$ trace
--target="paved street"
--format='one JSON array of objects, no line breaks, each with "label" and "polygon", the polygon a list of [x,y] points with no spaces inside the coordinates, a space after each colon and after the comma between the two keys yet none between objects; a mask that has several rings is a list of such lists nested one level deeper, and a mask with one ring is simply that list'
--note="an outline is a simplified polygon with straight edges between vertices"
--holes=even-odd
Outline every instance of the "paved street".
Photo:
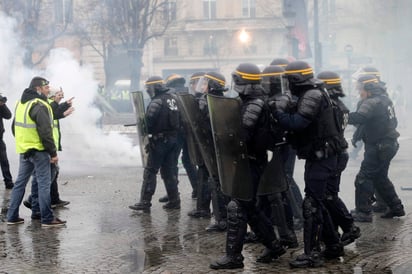
[{"label": "paved street", "polygon": [[[92,155],[88,158],[77,159],[69,153],[71,144],[66,140],[65,153],[60,157],[61,175],[59,179],[61,198],[72,202],[69,206],[55,211],[57,216],[67,221],[67,226],[63,228],[43,229],[38,221],[30,219],[30,211],[22,206],[19,214],[25,219],[25,224],[14,226],[5,225],[3,215],[0,222],[0,273],[219,273],[209,269],[209,263],[223,254],[225,246],[225,233],[208,233],[203,229],[210,223],[209,219],[190,219],[186,213],[195,206],[195,200],[190,199],[191,189],[186,175],[181,175],[179,184],[182,201],[182,210],[165,211],[157,201],[165,192],[163,184],[159,178],[151,214],[134,212],[127,207],[136,202],[139,196],[142,179],[142,169],[133,163],[120,165],[116,159],[112,159],[111,163],[96,165]],[[376,215],[372,224],[359,224],[362,230],[362,235],[360,239],[346,248],[346,254],[342,260],[327,262],[326,266],[318,269],[290,270],[288,262],[302,251],[302,247],[289,251],[276,262],[269,264],[259,264],[254,261],[264,247],[258,244],[247,244],[244,249],[245,265],[244,270],[218,271],[223,273],[411,273],[412,265],[412,191],[400,191],[401,187],[411,186],[412,168],[411,162],[412,140],[408,134],[404,134],[400,142],[402,148],[392,163],[390,175],[406,208],[407,216],[399,219],[385,220]],[[360,163],[360,158],[351,161],[343,176],[341,196],[349,208],[354,207],[354,191],[353,182]],[[0,187],[0,203],[4,210],[9,200],[10,192]],[[296,179],[303,191],[302,162],[298,161],[296,168]],[[298,232],[300,240],[303,232]]]}]

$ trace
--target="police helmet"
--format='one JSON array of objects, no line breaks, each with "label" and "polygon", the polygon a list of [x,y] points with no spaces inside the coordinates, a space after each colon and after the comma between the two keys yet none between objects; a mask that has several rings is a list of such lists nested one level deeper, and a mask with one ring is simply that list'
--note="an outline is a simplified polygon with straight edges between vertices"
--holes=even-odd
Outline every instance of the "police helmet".
[{"label": "police helmet", "polygon": [[281,66],[281,67],[285,68],[289,63],[289,61],[287,59],[283,58],[275,58],[275,60],[274,58],[270,64],[271,65]]},{"label": "police helmet", "polygon": [[384,86],[382,84],[376,76],[371,74],[367,74],[359,77],[357,83],[357,88],[358,90],[362,90],[362,89],[368,92],[375,93],[373,94],[381,93],[385,92]]},{"label": "police helmet", "polygon": [[212,93],[217,92],[222,92],[228,90],[225,88],[226,82],[225,77],[220,73],[212,71],[205,73],[205,74],[199,81],[197,90],[204,92]]},{"label": "police helmet", "polygon": [[232,74],[232,78],[236,86],[237,85],[259,84],[261,81],[260,70],[258,66],[254,64],[250,63],[241,63],[235,70]]},{"label": "police helmet", "polygon": [[261,74],[262,81],[261,82],[264,89],[266,93],[270,96],[272,96],[279,93],[282,93],[283,90],[287,88],[285,85],[286,82],[284,78],[285,71],[283,67],[276,65],[271,65],[266,67],[265,68]]},{"label": "police helmet", "polygon": [[325,85],[325,87],[331,96],[336,96],[341,97],[345,96],[342,89],[341,80],[340,76],[335,72],[331,71],[321,71],[317,76],[318,79],[322,81]]},{"label": "police helmet", "polygon": [[166,88],[163,78],[159,76],[151,76],[146,80],[145,85],[146,90],[150,97],[152,98],[157,95],[167,91],[170,89]]},{"label": "police helmet", "polygon": [[193,94],[196,92],[197,85],[200,79],[204,76],[205,72],[196,72],[191,75],[189,83],[189,91],[192,95]]},{"label": "police helmet", "polygon": [[174,74],[169,75],[166,79],[166,87],[173,88],[183,87],[186,82],[185,78],[183,76],[174,73]]},{"label": "police helmet", "polygon": [[293,61],[286,66],[285,70],[285,74],[289,82],[289,83],[298,84],[306,82],[308,80],[313,78],[314,76],[312,67],[307,63],[303,61]]}]

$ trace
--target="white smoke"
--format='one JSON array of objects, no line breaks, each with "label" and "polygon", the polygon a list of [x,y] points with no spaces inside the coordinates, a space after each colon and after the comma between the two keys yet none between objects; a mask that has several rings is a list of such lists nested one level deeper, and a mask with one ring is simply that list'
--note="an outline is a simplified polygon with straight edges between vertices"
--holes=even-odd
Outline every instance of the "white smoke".
[{"label": "white smoke", "polygon": [[[63,101],[74,97],[73,104],[75,110],[72,115],[60,120],[63,152],[59,153],[60,164],[64,171],[72,162],[76,165],[94,165],[107,166],[113,164],[119,164],[135,166],[141,164],[138,147],[133,146],[131,139],[118,133],[105,134],[97,125],[102,113],[94,104],[94,99],[97,93],[97,82],[93,76],[93,69],[86,65],[81,66],[68,49],[58,48],[51,51],[44,71],[35,71],[25,68],[22,63],[24,52],[20,46],[19,39],[15,31],[15,20],[0,13],[0,42],[0,51],[0,92],[8,98],[7,105],[14,114],[15,101],[19,100],[23,91],[29,84],[32,77],[37,76],[42,76],[49,80],[52,87],[62,87],[65,94]],[[17,173],[18,163],[14,139],[11,133],[11,121],[4,121],[6,131],[4,136],[8,151],[9,158],[13,175]]]}]

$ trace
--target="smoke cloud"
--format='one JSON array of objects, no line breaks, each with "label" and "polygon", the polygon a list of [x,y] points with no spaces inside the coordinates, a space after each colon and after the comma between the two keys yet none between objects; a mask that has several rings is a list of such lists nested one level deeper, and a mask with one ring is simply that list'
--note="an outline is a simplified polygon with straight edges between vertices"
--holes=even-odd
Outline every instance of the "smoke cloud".
[{"label": "smoke cloud", "polygon": [[[132,141],[129,137],[113,132],[106,134],[97,126],[102,114],[94,103],[98,88],[98,84],[93,75],[93,69],[86,65],[81,66],[73,57],[70,51],[64,48],[57,48],[52,50],[46,62],[46,68],[42,71],[30,70],[24,67],[22,62],[25,51],[20,46],[19,38],[16,34],[15,29],[16,24],[15,20],[0,13],[0,41],[4,41],[0,45],[1,54],[0,59],[0,92],[9,99],[7,104],[14,116],[14,107],[16,102],[20,97],[23,91],[29,84],[32,77],[37,76],[42,76],[49,80],[52,88],[62,87],[65,97],[62,101],[67,100],[74,97],[73,104],[75,111],[69,116],[60,120],[63,151],[58,154],[61,166],[63,170],[80,168],[80,166],[98,165],[103,166],[109,166],[116,164],[135,166],[141,164],[139,148],[133,145]],[[17,174],[18,164],[18,156],[15,151],[15,143],[11,131],[11,120],[4,121],[6,131],[4,136],[8,151],[9,158],[13,174]]]}]

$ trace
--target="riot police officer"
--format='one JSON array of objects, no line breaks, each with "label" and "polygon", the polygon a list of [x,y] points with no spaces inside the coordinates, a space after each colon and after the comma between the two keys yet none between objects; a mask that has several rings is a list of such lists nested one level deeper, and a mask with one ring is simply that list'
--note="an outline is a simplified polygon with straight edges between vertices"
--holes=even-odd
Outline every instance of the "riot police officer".
[{"label": "riot police officer", "polygon": [[[180,150],[178,152],[179,156],[181,154],[181,158],[183,166],[186,171],[190,183],[192,187],[192,198],[196,200],[197,194],[197,169],[196,165],[194,165],[189,153],[188,145],[186,137],[188,128],[187,130],[182,122],[182,127],[180,132],[178,136]],[[188,89],[185,85],[186,81],[184,77],[178,74],[170,74],[166,79],[166,87],[170,89],[170,93],[178,94],[179,93],[188,93]],[[160,202],[166,202],[169,200],[166,196],[159,199]]]},{"label": "riot police officer", "polygon": [[177,178],[178,142],[178,132],[180,128],[180,121],[179,112],[175,98],[170,94],[166,92],[170,89],[167,89],[162,78],[158,76],[151,76],[145,83],[146,89],[151,98],[145,116],[147,131],[149,135],[149,144],[145,148],[148,153],[147,165],[144,170],[143,179],[141,190],[140,202],[128,207],[134,210],[146,210],[151,208],[151,200],[156,188],[156,176],[160,168],[161,176],[164,182],[169,201],[162,207],[166,209],[180,209],[180,200],[177,185]]},{"label": "riot police officer", "polygon": [[198,81],[196,89],[197,94],[196,99],[199,109],[199,122],[198,120],[200,135],[199,142],[207,152],[203,154],[203,165],[199,166],[199,174],[197,210],[188,214],[193,217],[202,217],[205,213],[210,215],[210,203],[212,202],[213,213],[215,221],[206,228],[206,231],[226,231],[226,206],[228,202],[228,198],[221,192],[219,181],[216,160],[215,150],[213,144],[213,138],[206,95],[209,94],[222,97],[227,89],[225,86],[226,82],[225,77],[220,73],[211,71],[204,74]]},{"label": "riot police officer", "polygon": [[365,149],[364,158],[355,180],[355,200],[356,210],[353,214],[355,221],[366,222],[372,222],[371,208],[374,188],[388,206],[390,208],[380,217],[385,218],[401,217],[405,215],[405,211],[392,183],[388,177],[388,170],[392,159],[396,154],[399,148],[397,140],[399,134],[396,129],[397,125],[397,120],[393,104],[387,94],[386,89],[376,76],[372,75],[364,75],[359,78],[358,83],[362,101],[357,111],[349,114],[349,124],[357,124],[363,126],[363,130],[362,139],[365,145]]},{"label": "riot police officer", "polygon": [[349,110],[340,99],[340,98],[345,96],[341,84],[341,78],[337,73],[330,71],[324,71],[318,74],[317,78],[323,82],[325,88],[329,94],[335,111],[335,116],[339,123],[340,127],[339,142],[342,150],[337,153],[337,169],[333,180],[328,181],[326,192],[325,204],[330,214],[335,225],[340,227],[343,232],[341,239],[342,243],[346,245],[352,242],[356,239],[360,237],[360,228],[354,225],[354,221],[346,206],[338,195],[340,188],[341,175],[347,165],[349,158],[347,151],[348,144],[347,143],[344,136],[344,131],[347,125]]},{"label": "riot police officer", "polygon": [[[322,83],[314,79],[313,70],[305,61],[293,61],[286,66],[285,71],[292,94],[298,97],[296,112],[286,113],[286,105],[284,101],[277,101],[274,105],[274,114],[281,125],[292,132],[289,137],[289,141],[293,144],[297,151],[297,156],[301,159],[305,159],[305,196],[302,207],[304,220],[304,254],[298,256],[294,261],[290,262],[291,267],[315,267],[323,265],[323,257],[335,258],[343,255],[343,247],[328,212],[325,207],[325,201],[326,195],[325,190],[328,182],[335,174],[337,163],[337,154],[341,149],[337,141],[338,127],[334,119],[332,103],[327,93],[320,87]],[[322,239],[326,249],[320,253],[320,239]]]},{"label": "riot police officer", "polygon": [[[271,219],[273,224],[276,225],[282,245],[292,248],[298,247],[298,243],[296,235],[294,231],[293,208],[300,209],[302,199],[297,202],[292,192],[293,184],[297,185],[293,178],[293,172],[290,175],[291,167],[293,171],[294,164],[291,163],[290,158],[291,154],[295,155],[291,150],[291,145],[283,143],[286,133],[282,128],[275,124],[274,125],[277,134],[276,138],[281,145],[274,149],[279,149],[285,166],[285,173],[288,183],[288,188],[285,192],[272,194],[267,196],[270,207],[265,207],[271,209]],[[284,71],[283,67],[275,65],[270,65],[263,70],[261,75],[262,79],[262,85],[268,97],[267,99],[270,105],[270,102],[278,99],[278,97],[285,97],[284,100],[290,100],[290,109],[294,105],[290,96],[290,94],[286,94],[286,81],[284,78]],[[288,168],[286,168],[286,163],[288,163]],[[300,189],[296,186],[298,190]]]},{"label": "riot police officer", "polygon": [[260,132],[266,124],[268,117],[268,112],[264,111],[265,98],[264,97],[264,92],[260,84],[261,80],[260,71],[256,65],[249,63],[241,63],[232,74],[234,89],[239,94],[240,104],[240,138],[247,148],[247,158],[250,169],[252,187],[245,187],[245,181],[236,182],[236,187],[242,188],[253,193],[247,193],[252,199],[243,199],[233,196],[227,207],[227,226],[226,249],[226,255],[209,265],[213,269],[230,269],[243,267],[243,260],[242,251],[248,224],[261,240],[261,241],[266,248],[257,261],[267,263],[277,258],[286,252],[275,235],[271,222],[263,212],[258,210],[256,206],[256,198],[261,176],[267,163],[267,149],[265,141],[259,140]]},{"label": "riot police officer", "polygon": [[[282,146],[282,152],[284,160],[284,164],[287,178],[289,186],[289,190],[287,193],[291,207],[293,215],[294,225],[295,230],[299,230],[302,228],[303,220],[301,205],[302,205],[303,199],[300,189],[295,180],[293,176],[296,159],[296,150],[289,144],[284,145],[286,146]],[[295,108],[297,97],[290,93],[290,89],[286,87],[287,82],[286,79],[274,77],[271,81],[269,77],[262,77],[262,81],[266,81],[266,79],[273,82],[270,86],[265,87],[266,84],[262,83],[265,89],[272,88],[275,93],[282,92],[278,89],[282,86],[278,84],[282,80],[282,85],[284,85],[284,92],[291,97],[291,104],[290,108]],[[275,66],[280,67],[284,70],[284,69],[290,62],[285,58],[274,58],[267,69],[271,71],[271,67]],[[278,69],[274,69],[275,72],[279,73]]]}]

